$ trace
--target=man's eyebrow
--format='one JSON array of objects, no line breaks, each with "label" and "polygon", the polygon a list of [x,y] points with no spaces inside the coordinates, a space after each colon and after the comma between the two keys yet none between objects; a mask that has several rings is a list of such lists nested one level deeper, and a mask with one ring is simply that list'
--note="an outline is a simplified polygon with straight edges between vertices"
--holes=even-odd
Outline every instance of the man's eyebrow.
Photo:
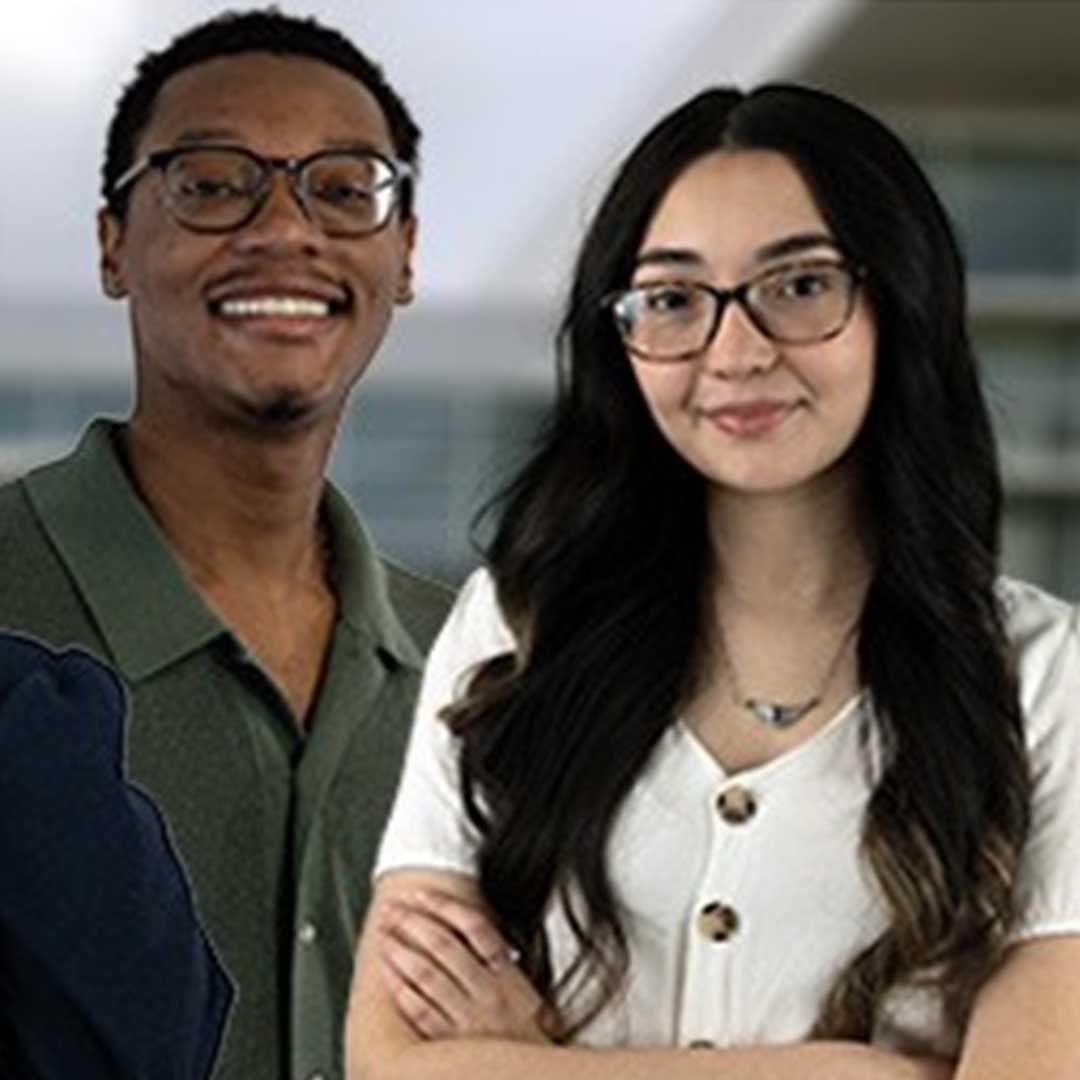
[{"label": "man's eyebrow", "polygon": [[226,128],[201,128],[197,129],[188,129],[180,133],[174,140],[174,144],[200,143],[216,141],[239,142],[240,138],[239,133],[232,129]]},{"label": "man's eyebrow", "polygon": [[324,145],[326,149],[345,150],[352,150],[364,152],[373,152],[385,156],[393,157],[395,152],[379,146],[368,140],[351,137],[327,139]]},{"label": "man's eyebrow", "polygon": [[[247,146],[247,140],[242,134],[234,129],[221,127],[215,128],[186,129],[174,138],[173,145],[183,145],[213,142],[235,144],[239,146]],[[369,140],[355,137],[346,136],[339,138],[333,138],[326,140],[321,149],[348,150],[377,153],[383,156],[393,156],[393,152],[378,146]]]}]

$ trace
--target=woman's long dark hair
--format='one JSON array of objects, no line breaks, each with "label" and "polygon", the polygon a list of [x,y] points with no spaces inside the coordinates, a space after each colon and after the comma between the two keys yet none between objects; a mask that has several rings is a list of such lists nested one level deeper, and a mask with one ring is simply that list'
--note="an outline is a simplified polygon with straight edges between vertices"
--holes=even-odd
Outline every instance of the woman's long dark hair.
[{"label": "woman's long dark hair", "polygon": [[[866,286],[877,329],[875,387],[859,445],[863,503],[876,559],[860,623],[858,662],[885,754],[865,818],[861,846],[889,915],[889,928],[844,969],[819,1011],[817,1035],[868,1039],[886,992],[913,981],[938,987],[951,1020],[963,1025],[977,990],[1000,959],[1014,915],[1013,883],[1028,824],[1030,789],[1014,671],[994,589],[1002,496],[994,439],[967,333],[963,266],[945,212],[903,143],[868,114],[830,95],[796,86],[768,85],[746,95],[730,90],[706,90],[664,119],[628,157],[594,219],[582,249],[561,331],[558,399],[537,450],[497,504],[497,528],[487,555],[501,605],[520,650],[485,662],[446,717],[462,741],[462,786],[468,812],[483,834],[478,871],[482,892],[506,935],[524,949],[527,971],[562,1009],[567,1033],[580,1029],[617,991],[629,964],[626,938],[607,864],[608,841],[622,801],[702,672],[702,598],[711,565],[704,521],[704,481],[666,443],[649,416],[601,298],[629,282],[641,239],[662,196],[690,163],[716,150],[762,149],[780,152],[800,171],[843,252],[867,269]],[[555,987],[542,924],[553,897],[562,901],[579,945],[577,963]]]}]

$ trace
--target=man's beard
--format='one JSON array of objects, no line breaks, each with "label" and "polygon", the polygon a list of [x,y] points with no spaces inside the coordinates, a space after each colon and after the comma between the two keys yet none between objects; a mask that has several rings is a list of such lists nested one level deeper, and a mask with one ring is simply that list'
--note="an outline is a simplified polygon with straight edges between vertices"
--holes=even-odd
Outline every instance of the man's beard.
[{"label": "man's beard", "polygon": [[249,402],[245,404],[244,409],[248,419],[253,425],[264,431],[288,432],[294,429],[308,417],[312,410],[311,405],[303,395],[293,390],[282,390],[259,402]]}]

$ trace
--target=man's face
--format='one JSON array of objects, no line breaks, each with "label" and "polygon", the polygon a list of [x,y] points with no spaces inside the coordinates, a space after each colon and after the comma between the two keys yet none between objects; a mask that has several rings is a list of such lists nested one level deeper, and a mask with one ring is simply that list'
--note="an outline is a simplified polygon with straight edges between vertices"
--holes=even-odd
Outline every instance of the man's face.
[{"label": "man's face", "polygon": [[[136,410],[147,418],[198,417],[212,425],[294,429],[337,416],[353,383],[362,374],[386,331],[394,303],[409,300],[415,221],[394,215],[381,231],[358,238],[329,237],[303,214],[283,173],[274,172],[268,197],[252,220],[230,233],[198,233],[177,223],[164,202],[163,176],[151,169],[134,183],[124,222],[103,210],[99,223],[103,272],[111,282],[110,293],[128,294],[137,366]],[[135,155],[194,141],[236,145],[268,157],[301,157],[324,149],[371,148],[393,158],[393,146],[383,113],[371,93],[349,74],[311,58],[249,53],[210,59],[177,73],[165,83]]]}]

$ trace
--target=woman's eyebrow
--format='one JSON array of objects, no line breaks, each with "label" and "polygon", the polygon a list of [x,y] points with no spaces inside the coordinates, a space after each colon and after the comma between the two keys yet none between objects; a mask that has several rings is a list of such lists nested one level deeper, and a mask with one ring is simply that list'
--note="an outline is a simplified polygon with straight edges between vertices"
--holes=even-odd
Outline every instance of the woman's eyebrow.
[{"label": "woman's eyebrow", "polygon": [[[751,262],[760,263],[822,247],[828,247],[838,251],[836,240],[827,233],[808,232],[788,235],[762,245],[752,252]],[[707,264],[701,253],[692,248],[659,246],[643,250],[635,259],[635,269],[647,266],[668,266],[702,268]]]},{"label": "woman's eyebrow", "polygon": [[768,243],[756,249],[753,253],[753,261],[763,262],[790,255],[798,254],[807,250],[824,246],[838,251],[838,246],[834,238],[825,233],[801,233],[790,235]]},{"label": "woman's eyebrow", "polygon": [[645,266],[653,265],[668,266],[686,266],[701,267],[705,265],[705,261],[699,253],[693,249],[685,248],[656,247],[647,249],[639,254],[635,261],[635,269]]}]

